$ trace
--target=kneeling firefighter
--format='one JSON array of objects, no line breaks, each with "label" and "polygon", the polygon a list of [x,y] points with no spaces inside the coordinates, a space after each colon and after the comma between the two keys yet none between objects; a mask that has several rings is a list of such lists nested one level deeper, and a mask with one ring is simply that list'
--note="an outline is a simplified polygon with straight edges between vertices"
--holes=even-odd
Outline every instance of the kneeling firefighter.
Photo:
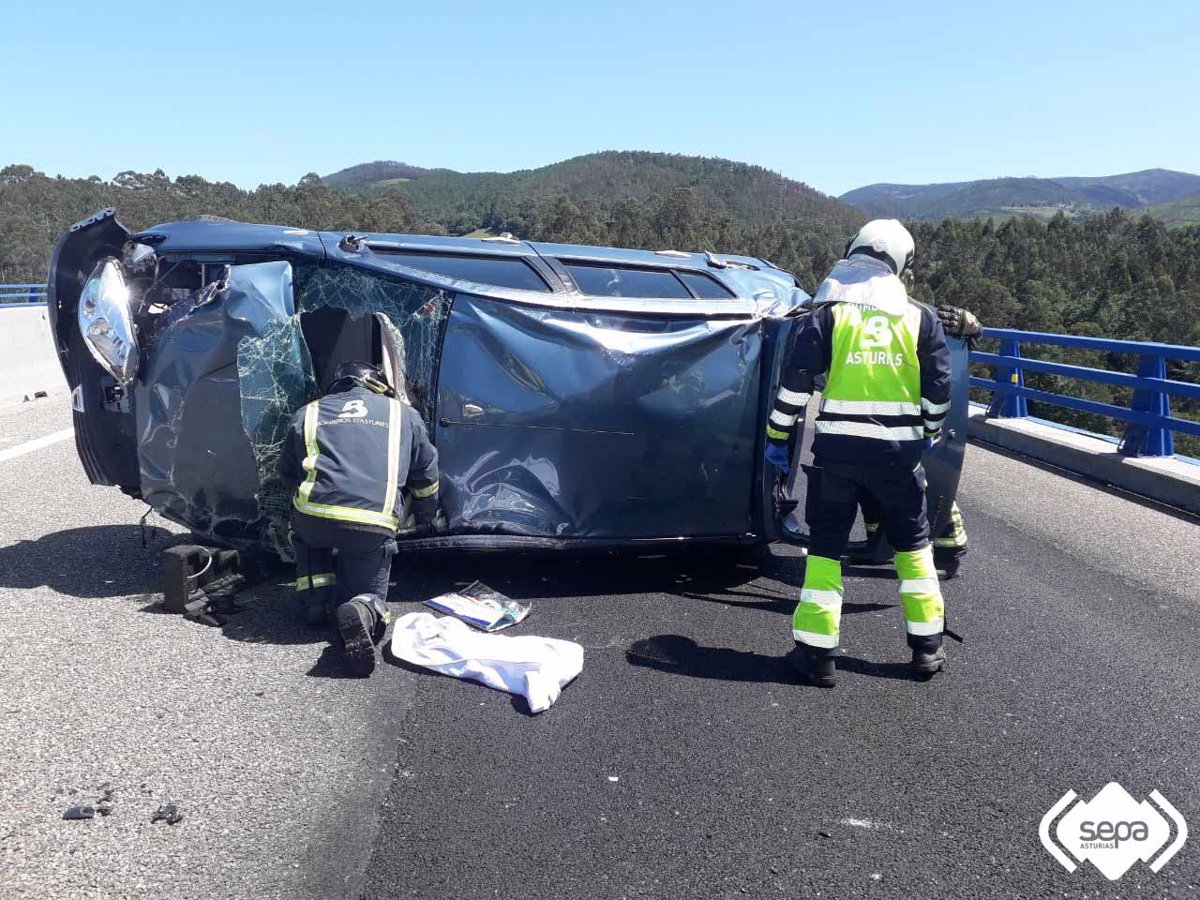
[{"label": "kneeling firefighter", "polygon": [[767,429],[767,460],[786,471],[790,434],[813,392],[815,379],[826,376],[816,425],[805,510],[810,539],[804,582],[793,618],[794,663],[812,684],[829,687],[834,685],[843,591],[841,561],[861,498],[871,498],[879,508],[884,532],[893,548],[914,673],[927,678],[943,666],[944,605],[929,541],[922,454],[938,436],[950,403],[950,360],[942,323],[931,308],[911,302],[899,276],[911,265],[915,246],[909,232],[896,220],[874,220],[863,227],[819,289],[783,369],[781,384]]},{"label": "kneeling firefighter", "polygon": [[[936,567],[950,579],[957,574],[962,559],[968,551],[968,542],[963,515],[955,500],[951,505],[949,521],[934,537],[932,542]],[[852,563],[883,564],[890,559],[889,549],[881,528],[882,517],[877,505],[868,497],[862,497],[862,512],[867,538],[863,544],[848,556]],[[964,338],[969,348],[975,350],[982,329],[981,323],[969,310],[938,302],[935,308],[946,335]]]},{"label": "kneeling firefighter", "polygon": [[297,559],[296,591],[305,599],[306,618],[315,628],[326,623],[332,611],[347,660],[366,675],[375,667],[375,644],[382,639],[388,618],[385,602],[406,489],[411,496],[417,525],[432,527],[438,508],[438,456],[418,411],[399,400],[380,369],[365,362],[345,362],[336,368],[325,396],[306,405],[295,417],[283,452],[283,474],[297,486],[293,499],[292,535]]}]

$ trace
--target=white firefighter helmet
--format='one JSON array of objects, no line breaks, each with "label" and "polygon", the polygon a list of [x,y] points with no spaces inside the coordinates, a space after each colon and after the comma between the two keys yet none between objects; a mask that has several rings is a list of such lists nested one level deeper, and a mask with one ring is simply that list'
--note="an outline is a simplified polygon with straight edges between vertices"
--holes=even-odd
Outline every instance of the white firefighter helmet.
[{"label": "white firefighter helmet", "polygon": [[865,254],[889,264],[896,275],[900,275],[912,264],[915,247],[914,241],[910,233],[897,219],[877,219],[868,222],[848,244],[846,252],[847,259],[856,253]]}]

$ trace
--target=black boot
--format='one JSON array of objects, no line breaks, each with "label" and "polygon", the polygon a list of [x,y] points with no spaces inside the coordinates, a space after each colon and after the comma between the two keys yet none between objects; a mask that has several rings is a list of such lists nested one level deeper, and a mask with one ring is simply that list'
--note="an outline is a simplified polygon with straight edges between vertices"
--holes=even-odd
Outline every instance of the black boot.
[{"label": "black boot", "polygon": [[891,547],[883,533],[882,527],[877,527],[861,542],[852,542],[847,549],[846,558],[851,564],[872,566],[881,565],[886,565],[892,562],[893,552]]},{"label": "black boot", "polygon": [[354,673],[362,677],[370,676],[376,664],[375,644],[373,636],[377,629],[379,617],[375,609],[373,598],[369,595],[359,595],[339,606],[336,612],[337,627],[343,643],[343,652],[344,658]]},{"label": "black boot", "polygon": [[789,655],[789,660],[794,669],[810,684],[820,687],[831,688],[836,684],[835,650],[811,647],[805,644],[797,643]]},{"label": "black boot", "polygon": [[934,556],[935,567],[943,573],[943,580],[953,579],[958,573],[962,559],[967,553],[967,547],[939,547],[935,545],[933,552]]},{"label": "black boot", "polygon": [[918,679],[926,680],[942,669],[946,659],[944,650],[942,646],[942,635],[914,638],[910,636],[909,645],[912,650],[911,670]]}]

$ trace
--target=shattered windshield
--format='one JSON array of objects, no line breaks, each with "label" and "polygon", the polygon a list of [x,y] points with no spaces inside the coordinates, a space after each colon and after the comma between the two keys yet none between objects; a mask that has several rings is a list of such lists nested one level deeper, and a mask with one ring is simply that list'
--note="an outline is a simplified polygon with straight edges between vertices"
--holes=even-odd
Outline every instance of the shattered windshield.
[{"label": "shattered windshield", "polygon": [[260,509],[268,518],[276,547],[284,544],[293,487],[282,480],[279,470],[283,449],[294,413],[318,393],[313,368],[296,315],[274,320],[267,324],[258,335],[243,337],[238,344],[238,372],[243,428],[250,440],[258,471]]},{"label": "shattered windshield", "polygon": [[385,339],[398,357],[393,377],[398,395],[415,407],[428,422],[434,411],[430,390],[435,374],[439,336],[454,295],[441,289],[395,279],[362,269],[347,266],[303,268],[298,274],[298,306],[301,313],[322,308],[344,309],[354,320],[369,315],[380,315],[391,328],[384,327]]}]

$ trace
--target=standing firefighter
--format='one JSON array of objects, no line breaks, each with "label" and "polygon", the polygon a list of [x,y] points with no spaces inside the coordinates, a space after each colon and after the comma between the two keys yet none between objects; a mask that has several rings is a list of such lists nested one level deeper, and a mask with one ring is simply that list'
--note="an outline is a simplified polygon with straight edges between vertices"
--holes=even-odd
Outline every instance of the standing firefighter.
[{"label": "standing firefighter", "polygon": [[433,525],[437,510],[438,458],[419,413],[398,399],[379,368],[360,361],[339,364],[325,396],[308,404],[295,418],[283,454],[283,474],[298,486],[293,499],[293,540],[297,557],[297,593],[305,599],[306,618],[315,628],[326,623],[332,611],[347,660],[365,675],[375,667],[375,643],[381,639],[387,622],[386,599],[397,530],[402,517],[404,489],[413,498],[413,511],[419,525]]},{"label": "standing firefighter", "polygon": [[786,364],[767,431],[767,460],[784,469],[788,466],[787,446],[792,428],[811,396],[815,379],[826,376],[813,445],[814,464],[808,475],[806,519],[811,535],[804,583],[793,619],[794,663],[813,685],[833,686],[843,590],[841,562],[861,497],[871,498],[880,511],[884,531],[894,550],[913,669],[920,676],[930,676],[943,666],[944,606],[929,541],[922,453],[938,436],[951,399],[949,354],[942,325],[932,309],[911,302],[899,277],[912,263],[914,244],[910,234],[897,220],[874,220],[863,227],[819,289]]},{"label": "standing firefighter", "polygon": [[[961,511],[956,500],[951,505],[949,521],[933,538],[934,558],[937,569],[944,572],[947,579],[957,574],[962,559],[968,551],[968,539]],[[878,507],[869,497],[862,497],[862,512],[867,538],[862,547],[848,558],[854,563],[881,564],[886,563],[888,546],[880,527],[881,517]],[[946,335],[963,338],[971,350],[975,349],[982,330],[980,321],[968,310],[939,302],[935,308]]]}]

